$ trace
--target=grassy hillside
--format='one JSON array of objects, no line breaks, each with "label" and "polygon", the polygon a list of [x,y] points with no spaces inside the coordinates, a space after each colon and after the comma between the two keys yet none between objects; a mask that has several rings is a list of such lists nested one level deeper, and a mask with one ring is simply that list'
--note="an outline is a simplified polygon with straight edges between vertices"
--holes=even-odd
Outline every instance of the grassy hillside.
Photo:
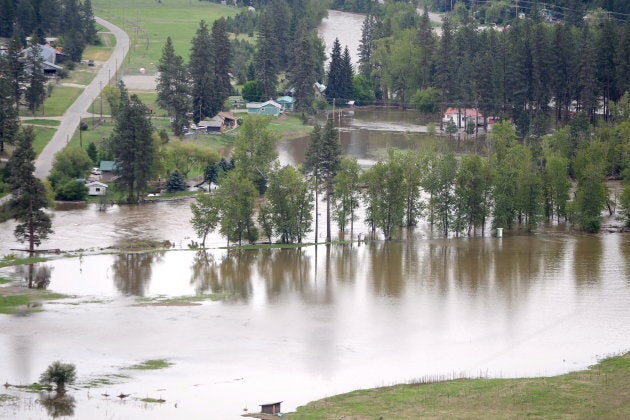
[{"label": "grassy hillside", "polygon": [[237,8],[204,1],[193,0],[92,0],[95,15],[110,21],[120,27],[127,32],[131,40],[130,53],[126,60],[126,74],[138,74],[140,68],[145,68],[148,73],[153,73],[161,55],[163,46],[167,37],[171,36],[176,52],[187,61],[192,39],[201,20],[205,20],[210,28],[213,21],[221,17],[233,16],[238,12]]},{"label": "grassy hillside", "polygon": [[533,417],[544,418],[608,418],[613,419],[630,418],[630,353],[623,356],[609,358],[587,370],[554,377],[511,379],[482,379],[458,380],[421,385],[404,385],[357,391],[320,400],[298,408],[297,412],[285,416],[291,419],[407,419],[430,418],[463,418],[496,419]]}]

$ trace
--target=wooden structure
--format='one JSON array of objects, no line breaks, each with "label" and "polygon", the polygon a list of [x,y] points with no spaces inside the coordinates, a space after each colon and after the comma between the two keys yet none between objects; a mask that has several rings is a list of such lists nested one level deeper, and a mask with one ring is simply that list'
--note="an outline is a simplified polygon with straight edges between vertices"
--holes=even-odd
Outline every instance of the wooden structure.
[{"label": "wooden structure", "polygon": [[264,404],[261,404],[261,413],[274,415],[281,412],[281,405],[282,401],[278,402]]}]

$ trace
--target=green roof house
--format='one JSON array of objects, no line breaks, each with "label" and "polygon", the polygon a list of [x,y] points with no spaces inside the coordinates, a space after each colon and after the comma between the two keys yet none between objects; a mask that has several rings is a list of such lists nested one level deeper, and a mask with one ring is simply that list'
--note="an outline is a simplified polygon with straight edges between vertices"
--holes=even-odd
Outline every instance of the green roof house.
[{"label": "green roof house", "polygon": [[272,100],[270,100],[262,103],[258,102],[251,102],[247,104],[247,110],[248,114],[265,115],[270,115],[277,116],[281,113],[282,109],[282,105]]},{"label": "green roof house", "polygon": [[294,111],[294,107],[296,100],[296,99],[290,96],[283,96],[276,99],[276,102],[281,105],[283,110],[291,112]]}]

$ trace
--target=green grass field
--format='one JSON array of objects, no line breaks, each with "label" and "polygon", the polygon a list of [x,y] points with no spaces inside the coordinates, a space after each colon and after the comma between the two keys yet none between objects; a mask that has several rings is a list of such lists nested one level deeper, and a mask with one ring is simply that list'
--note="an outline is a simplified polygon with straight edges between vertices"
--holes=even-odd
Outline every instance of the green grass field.
[{"label": "green grass field", "polygon": [[511,379],[466,379],[418,385],[404,385],[357,391],[319,400],[298,408],[297,412],[284,415],[290,419],[395,419],[445,418],[496,419],[533,417],[542,418],[608,418],[613,419],[630,418],[630,353],[623,356],[609,358],[587,370],[554,377]]},{"label": "green grass field", "polygon": [[[50,97],[46,98],[43,107],[35,114],[38,116],[62,116],[65,112],[74,102],[76,100],[83,90],[82,88],[61,86],[55,86]],[[31,116],[32,114],[25,112],[24,116]]]},{"label": "green grass field", "polygon": [[154,0],[94,0],[92,3],[95,15],[110,21],[126,31],[130,37],[131,43],[129,54],[125,63],[125,74],[138,74],[140,68],[145,68],[150,75],[155,72],[157,64],[161,56],[163,46],[167,37],[171,36],[176,52],[187,62],[192,39],[201,20],[205,20],[210,28],[213,21],[221,17],[233,16],[238,12],[237,8],[217,4],[205,1],[193,0],[165,0],[161,2]]},{"label": "green grass field", "polygon": [[39,155],[46,145],[50,141],[56,130],[55,128],[38,127],[34,127],[35,135],[36,133],[35,139],[33,143],[33,148],[36,154]]},{"label": "green grass field", "polygon": [[56,120],[42,119],[29,119],[25,120],[22,120],[22,125],[38,125],[43,126],[56,127],[60,125],[60,121]]}]

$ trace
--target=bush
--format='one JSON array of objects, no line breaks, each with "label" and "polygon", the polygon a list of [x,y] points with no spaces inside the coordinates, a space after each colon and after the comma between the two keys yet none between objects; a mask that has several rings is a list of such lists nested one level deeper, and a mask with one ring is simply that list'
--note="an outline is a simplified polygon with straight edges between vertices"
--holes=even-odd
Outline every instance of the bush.
[{"label": "bush", "polygon": [[84,183],[73,179],[70,179],[63,183],[57,188],[55,196],[55,200],[68,201],[80,201],[84,200],[87,196],[88,190]]},{"label": "bush", "polygon": [[55,361],[40,375],[40,383],[47,384],[55,383],[58,392],[63,392],[65,389],[65,385],[74,383],[76,379],[76,368],[74,364],[63,363],[59,361]]}]

